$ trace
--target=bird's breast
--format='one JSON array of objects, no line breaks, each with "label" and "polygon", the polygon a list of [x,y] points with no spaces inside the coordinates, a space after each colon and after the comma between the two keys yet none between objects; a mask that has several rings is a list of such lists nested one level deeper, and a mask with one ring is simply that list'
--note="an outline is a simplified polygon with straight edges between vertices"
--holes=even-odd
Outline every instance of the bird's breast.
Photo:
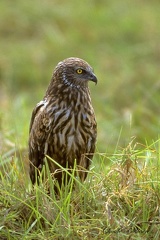
[{"label": "bird's breast", "polygon": [[94,124],[92,120],[93,116],[91,116],[91,112],[87,112],[84,108],[85,107],[81,107],[78,112],[72,108],[62,109],[58,111],[54,114],[54,125],[53,130],[51,135],[53,146],[54,144],[54,152],[62,150],[61,151],[63,155],[67,154],[71,156],[76,158],[75,153],[81,151],[82,148],[84,152],[89,152],[89,151],[91,147],[91,143],[93,136],[94,132],[93,127]]}]

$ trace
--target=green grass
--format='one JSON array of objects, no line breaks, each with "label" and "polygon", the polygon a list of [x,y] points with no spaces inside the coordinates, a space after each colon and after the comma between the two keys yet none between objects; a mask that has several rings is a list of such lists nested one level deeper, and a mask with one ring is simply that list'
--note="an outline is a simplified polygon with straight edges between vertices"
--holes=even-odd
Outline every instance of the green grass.
[{"label": "green grass", "polygon": [[[1,163],[2,175],[1,173],[0,218],[0,233],[1,239],[110,239],[114,238],[119,239],[127,239],[130,237],[133,239],[160,239],[159,220],[160,167],[159,154],[159,141],[149,146],[142,146],[132,140],[126,148],[112,155],[98,155],[101,162],[98,169],[92,166],[87,179],[83,185],[72,173],[69,183],[60,191],[59,197],[55,196],[54,187],[54,182],[51,177],[32,188],[28,177],[24,169],[16,160],[16,157],[8,162],[7,159],[2,159]],[[105,163],[107,158],[112,162],[109,168]],[[50,193],[48,196],[48,185],[50,189]],[[48,176],[48,171],[46,167],[46,173]]]},{"label": "green grass", "polygon": [[[159,239],[159,205],[160,174],[159,169],[159,131],[160,127],[159,114],[160,90],[159,77],[159,70],[160,54],[159,50],[160,34],[159,24],[160,20],[160,4],[158,0],[148,1],[113,0],[85,1],[78,2],[77,0],[65,1],[50,0],[40,1],[10,1],[0,1],[0,44],[1,48],[0,69],[0,158],[0,239],[120,239]],[[82,184],[76,181],[77,186],[73,187],[73,176],[69,185],[64,188],[58,200],[54,195],[53,187],[54,183],[51,178],[32,189],[28,175],[27,144],[29,123],[32,110],[36,103],[41,100],[50,80],[53,69],[60,60],[72,56],[76,56],[85,59],[93,66],[99,81],[96,87],[90,83],[92,100],[96,115],[98,126],[98,137],[96,153],[86,181]],[[50,184],[51,196],[47,194],[46,184]]]}]

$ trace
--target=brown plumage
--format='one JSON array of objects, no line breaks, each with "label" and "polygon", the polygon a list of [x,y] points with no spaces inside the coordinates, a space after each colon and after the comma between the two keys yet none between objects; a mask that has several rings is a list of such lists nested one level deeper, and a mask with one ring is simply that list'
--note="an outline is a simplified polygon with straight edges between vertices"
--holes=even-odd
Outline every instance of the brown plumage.
[{"label": "brown plumage", "polygon": [[[93,70],[89,64],[83,60],[78,58],[68,58],[58,63],[53,73],[52,78],[45,95],[42,101],[37,104],[33,111],[30,124],[29,143],[30,176],[33,184],[35,182],[35,178],[44,163],[44,159],[46,155],[50,156],[52,158],[58,163],[64,167],[73,168],[75,159],[77,164],[82,171],[78,172],[81,180],[85,180],[87,173],[83,170],[88,169],[95,150],[95,145],[97,132],[96,123],[94,112],[91,102],[90,93],[88,86],[88,80],[97,83],[97,79],[93,72]],[[60,171],[56,171],[59,167],[51,161],[47,159],[50,170],[61,185],[62,175]]]}]

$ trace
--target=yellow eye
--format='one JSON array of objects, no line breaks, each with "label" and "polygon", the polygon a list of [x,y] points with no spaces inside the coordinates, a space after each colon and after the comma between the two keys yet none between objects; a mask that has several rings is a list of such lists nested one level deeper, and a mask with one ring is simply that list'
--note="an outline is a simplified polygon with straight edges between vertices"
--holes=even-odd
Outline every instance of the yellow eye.
[{"label": "yellow eye", "polygon": [[75,71],[79,74],[82,74],[83,70],[79,68],[80,69],[78,69]]}]

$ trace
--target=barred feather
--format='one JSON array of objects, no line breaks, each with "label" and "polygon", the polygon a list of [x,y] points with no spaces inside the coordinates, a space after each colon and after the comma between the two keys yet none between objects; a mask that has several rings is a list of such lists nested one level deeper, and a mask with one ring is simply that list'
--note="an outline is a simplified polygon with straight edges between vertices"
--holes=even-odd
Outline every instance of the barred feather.
[{"label": "barred feather", "polygon": [[[35,173],[36,169],[41,167],[44,163],[45,155],[48,155],[64,167],[68,166],[69,168],[73,168],[75,159],[76,159],[78,165],[84,169],[88,169],[95,150],[97,131],[95,116],[91,101],[88,85],[88,81],[92,81],[97,83],[97,79],[93,72],[93,70],[88,63],[81,59],[77,58],[68,58],[58,64],[55,69],[50,83],[43,100],[37,104],[33,111],[30,125],[29,142],[29,158],[31,163],[30,166],[30,176],[33,183],[35,182]],[[53,162],[49,161],[50,172],[54,172],[58,168]],[[81,170],[80,176],[83,181],[86,177],[87,173]],[[61,185],[62,175],[57,173],[55,176]],[[76,72],[79,68],[81,73]]]}]

